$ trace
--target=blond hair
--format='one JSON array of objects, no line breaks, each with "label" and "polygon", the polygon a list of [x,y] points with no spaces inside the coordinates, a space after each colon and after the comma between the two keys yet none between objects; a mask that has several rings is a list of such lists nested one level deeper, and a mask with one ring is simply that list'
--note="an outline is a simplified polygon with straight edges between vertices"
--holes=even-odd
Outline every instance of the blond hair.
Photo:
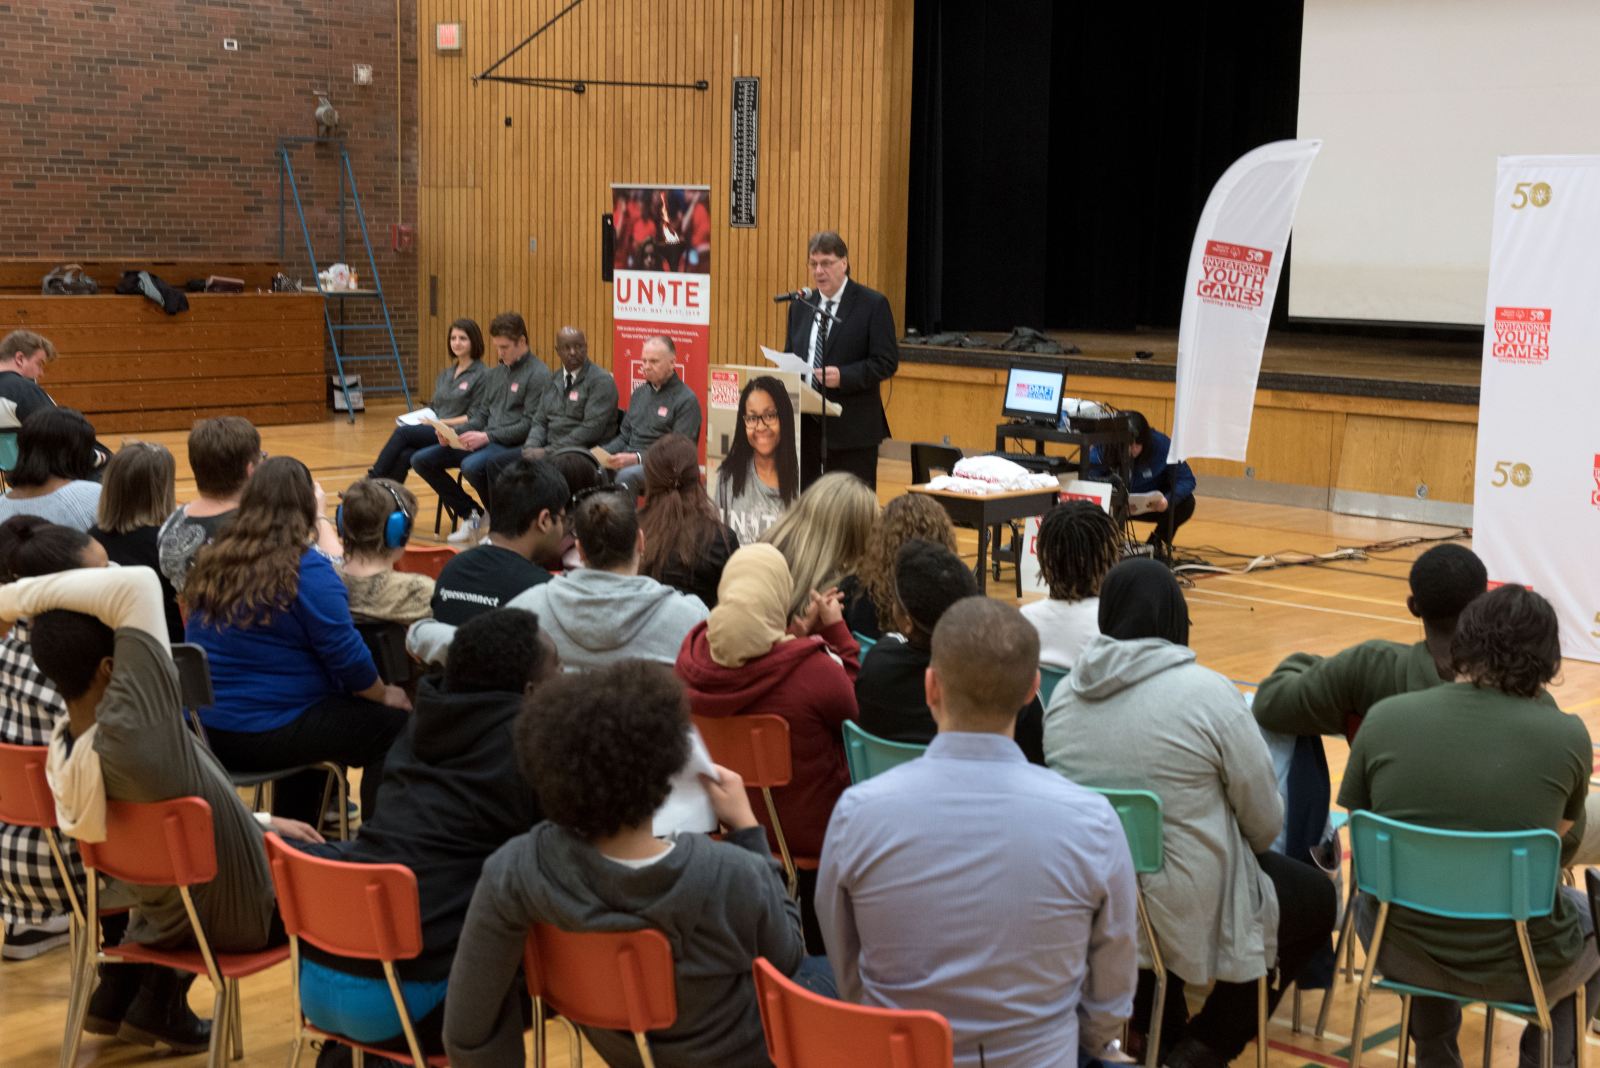
[{"label": "blond hair", "polygon": [[167,448],[159,444],[129,440],[106,464],[97,510],[97,527],[109,534],[124,534],[143,527],[160,526],[175,509],[175,459]]},{"label": "blond hair", "polygon": [[790,608],[791,616],[802,614],[813,591],[824,592],[856,569],[865,555],[879,516],[875,492],[852,474],[837,472],[823,475],[803,493],[762,539],[778,548],[788,562],[795,586]]}]

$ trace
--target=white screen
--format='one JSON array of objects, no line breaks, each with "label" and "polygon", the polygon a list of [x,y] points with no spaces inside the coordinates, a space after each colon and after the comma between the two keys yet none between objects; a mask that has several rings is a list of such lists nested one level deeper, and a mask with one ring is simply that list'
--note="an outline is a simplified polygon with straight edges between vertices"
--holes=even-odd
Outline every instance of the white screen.
[{"label": "white screen", "polygon": [[1051,416],[1058,415],[1064,376],[1061,372],[1032,370],[1014,367],[1009,370],[1004,410]]},{"label": "white screen", "polygon": [[1293,230],[1289,313],[1301,317],[1478,324],[1483,321],[1497,156],[1600,152],[1600,5],[1591,0],[1450,0],[1305,0],[1297,135],[1324,140],[1305,187]]}]

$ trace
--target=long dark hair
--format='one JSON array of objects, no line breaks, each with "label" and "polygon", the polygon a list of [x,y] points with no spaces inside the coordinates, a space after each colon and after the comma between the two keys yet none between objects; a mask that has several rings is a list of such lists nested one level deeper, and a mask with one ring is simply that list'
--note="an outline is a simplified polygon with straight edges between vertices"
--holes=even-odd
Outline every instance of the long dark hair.
[{"label": "long dark hair", "polygon": [[471,361],[480,363],[485,353],[485,345],[479,325],[471,318],[463,317],[456,320],[451,323],[446,335],[447,347],[451,360],[455,359],[454,352],[449,349],[449,341],[450,333],[456,330],[462,331],[469,339],[471,347]]},{"label": "long dark hair", "polygon": [[16,487],[41,487],[53,478],[80,480],[89,478],[95,467],[95,432],[88,420],[77,410],[59,407],[49,407],[36,410],[23,421],[17,437],[19,458],[8,480]]},{"label": "long dark hair", "polygon": [[276,612],[290,609],[298,593],[300,560],[310,543],[316,520],[314,480],[305,465],[293,457],[273,457],[261,463],[246,485],[235,518],[225,532],[199,553],[185,585],[184,597],[191,611],[210,624],[239,627],[268,623]]},{"label": "long dark hair", "polygon": [[718,512],[701,486],[697,447],[683,435],[669,432],[653,444],[644,455],[645,503],[640,513],[640,526],[645,534],[645,547],[640,563],[640,573],[659,579],[662,573],[673,566],[688,567],[701,557],[717,537],[726,537]]},{"label": "long dark hair", "polygon": [[90,536],[81,531],[53,524],[41,517],[30,515],[16,515],[0,525],[0,581],[9,582],[24,578],[50,574],[82,567],[84,555],[90,544]]},{"label": "long dark hair", "polygon": [[719,480],[728,479],[732,498],[743,493],[753,457],[753,449],[749,441],[744,422],[749,397],[752,391],[760,389],[771,397],[779,417],[779,435],[775,457],[779,478],[779,495],[785,505],[792,503],[799,494],[799,477],[794,409],[786,387],[781,381],[769,376],[759,376],[747,382],[740,394],[733,439],[719,471]]}]

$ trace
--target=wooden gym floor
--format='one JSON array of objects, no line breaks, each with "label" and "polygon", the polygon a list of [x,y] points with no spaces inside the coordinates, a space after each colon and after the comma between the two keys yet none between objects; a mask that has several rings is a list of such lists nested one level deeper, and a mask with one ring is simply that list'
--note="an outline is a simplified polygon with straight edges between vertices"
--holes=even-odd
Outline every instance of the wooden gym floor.
[{"label": "wooden gym floor", "polygon": [[[1248,689],[1289,652],[1304,650],[1325,654],[1372,637],[1410,642],[1420,639],[1420,625],[1404,610],[1408,566],[1427,545],[1414,545],[1371,555],[1366,561],[1197,578],[1188,595],[1193,622],[1192,643],[1201,661]],[[1318,511],[1204,498],[1204,484],[1196,518],[1182,529],[1179,549],[1221,564],[1243,562],[1200,547],[1250,556],[1294,551],[1312,553],[1414,537],[1431,538],[1451,533],[1443,528],[1342,516]],[[0,964],[0,1065],[41,1066],[56,1063],[68,992],[66,953],[57,950],[30,962]],[[362,475],[386,438],[398,407],[390,406],[361,415],[353,425],[340,418],[314,424],[263,429],[263,444],[270,453],[296,455],[312,468],[333,502],[338,491]],[[1269,1043],[1273,1068],[1342,1064],[1347,1054],[1355,987],[1338,984],[1326,1037],[1319,1041],[1309,1035],[1323,994],[1312,990],[1304,995],[1305,1034],[1291,1033],[1287,998],[1274,1019]],[[286,1062],[292,1025],[287,968],[279,968],[244,982],[245,1066],[278,1066]],[[1569,661],[1553,690],[1564,708],[1582,715],[1594,736],[1600,728],[1600,666]],[[1374,1064],[1393,1062],[1398,1000],[1375,995],[1368,1044]],[[128,1065],[149,1059],[152,1051],[86,1035],[79,1064]],[[880,467],[879,499],[886,501],[901,491],[909,476],[908,464],[884,460]],[[180,432],[147,435],[172,448],[179,461],[179,501],[193,495]],[[1481,1049],[1482,1012],[1468,1011],[1460,1040],[1469,1060]],[[1514,1056],[1519,1027],[1504,1022],[1496,1030],[1496,1055],[1503,1065]],[[563,1068],[569,1063],[563,1028],[551,1028],[552,1065]],[[190,1000],[201,1015],[208,1014],[211,994],[204,981],[196,983]],[[1342,741],[1329,740],[1328,750],[1335,777],[1341,773],[1347,752]],[[433,515],[434,498],[415,477],[407,483],[422,498],[421,518]],[[991,583],[990,594],[1010,599],[1010,583]],[[418,522],[418,540],[432,540],[431,522]],[[963,532],[965,552],[975,551],[971,533]],[[202,1063],[199,1056],[169,1063]],[[1252,1063],[1253,1047],[1238,1064]]]}]

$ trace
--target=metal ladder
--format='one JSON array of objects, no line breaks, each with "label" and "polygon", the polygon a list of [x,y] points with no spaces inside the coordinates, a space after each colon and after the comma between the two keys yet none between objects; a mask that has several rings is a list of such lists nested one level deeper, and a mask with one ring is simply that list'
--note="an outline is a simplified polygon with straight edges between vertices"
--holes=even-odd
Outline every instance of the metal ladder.
[{"label": "metal ladder", "polygon": [[[392,362],[398,376],[399,386],[364,386],[364,394],[403,393],[408,411],[413,404],[374,255],[349,156],[342,138],[286,137],[278,140],[280,209],[279,262],[286,263],[287,198],[292,197],[317,290],[324,298],[325,322],[349,421],[356,421],[346,369],[351,364]],[[293,160],[293,149],[305,144],[337,146],[339,157],[338,219],[339,245],[337,258],[328,262],[347,262],[347,209],[352,204],[367,262],[367,272],[359,277],[361,288],[354,290],[329,290],[322,287],[319,276],[322,268],[313,242]],[[341,338],[348,334],[383,331],[388,343],[388,354],[347,354]],[[347,322],[346,301],[376,301],[382,321]]]}]

